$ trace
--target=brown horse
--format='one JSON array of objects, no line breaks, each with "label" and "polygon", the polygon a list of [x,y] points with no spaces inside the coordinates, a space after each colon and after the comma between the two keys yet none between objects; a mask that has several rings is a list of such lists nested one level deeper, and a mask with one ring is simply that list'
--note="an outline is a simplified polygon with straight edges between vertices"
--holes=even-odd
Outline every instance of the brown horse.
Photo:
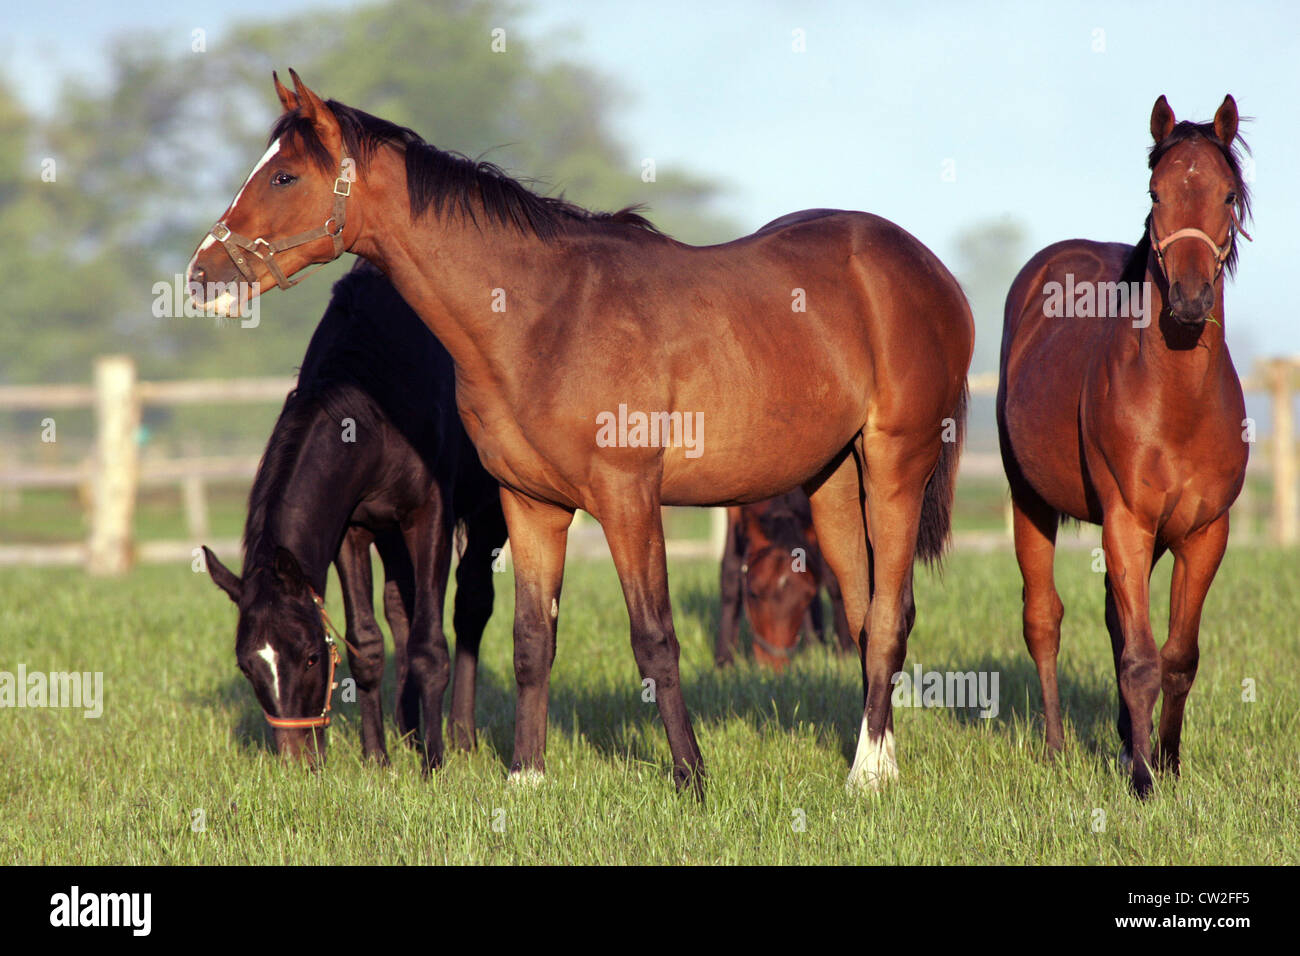
[{"label": "brown horse", "polygon": [[[1064,741],[1056,669],[1063,607],[1052,580],[1055,534],[1061,516],[1101,524],[1106,573],[1106,623],[1110,633],[1119,694],[1119,733],[1134,792],[1145,798],[1152,788],[1152,765],[1177,773],[1184,704],[1197,670],[1199,624],[1203,604],[1228,539],[1228,510],[1243,486],[1248,450],[1242,434],[1245,412],[1241,387],[1224,339],[1223,273],[1233,271],[1240,221],[1249,214],[1249,196],[1234,147],[1239,119],[1234,99],[1227,96],[1211,124],[1179,123],[1162,95],[1151,114],[1150,194],[1153,206],[1138,245],[1071,240],[1048,247],[1033,257],[1016,278],[1006,301],[997,410],[1002,454],[1012,493],[1016,552],[1024,582],[1024,637],[1041,676],[1048,748],[1059,752]],[[1149,618],[1149,578],[1155,563],[1167,549],[1174,554],[1169,638],[1158,654]],[[1155,761],[1151,745],[1153,709],[1162,688],[1164,698]]]},{"label": "brown horse", "polygon": [[841,652],[854,648],[838,583],[823,560],[812,522],[810,501],[800,488],[776,498],[727,509],[728,525],[721,567],[721,614],[714,659],[720,668],[731,664],[738,640],[741,611],[748,618],[753,632],[754,660],[780,673],[789,664],[805,633],[825,639],[820,593],[824,587],[830,597],[836,634]]},{"label": "brown horse", "polygon": [[518,692],[512,778],[534,778],[543,772],[548,702],[568,526],[579,507],[603,525],[629,611],[633,652],[646,687],[651,685],[665,727],[677,785],[703,791],[703,764],[680,687],[660,505],[737,505],[806,487],[823,551],[842,588],[850,625],[860,641],[865,693],[862,730],[849,784],[871,784],[896,774],[889,678],[901,668],[913,619],[912,560],[938,558],[946,542],[973,337],[973,322],[960,286],[934,255],[897,225],[864,213],[814,210],[788,215],[742,240],[697,248],[670,240],[630,211],[597,215],[559,199],[539,197],[495,168],[432,147],[411,131],[342,104],[323,101],[295,76],[293,93],[275,81],[283,110],[267,153],[190,263],[191,295],[214,312],[230,311],[270,277],[284,288],[301,269],[351,251],[378,265],[454,357],[459,412],[487,470],[500,481],[516,573],[515,670]]}]

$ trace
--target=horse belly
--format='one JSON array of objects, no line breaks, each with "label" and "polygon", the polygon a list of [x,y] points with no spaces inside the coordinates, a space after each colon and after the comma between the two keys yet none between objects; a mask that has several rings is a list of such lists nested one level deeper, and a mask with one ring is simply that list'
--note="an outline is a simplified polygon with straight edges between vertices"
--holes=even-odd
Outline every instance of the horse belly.
[{"label": "horse belly", "polygon": [[1099,521],[1079,440],[1079,411],[1082,388],[1081,374],[1062,370],[1065,366],[1054,361],[1048,348],[1041,345],[1036,349],[1030,348],[1006,369],[1005,400],[1001,409],[1005,461],[1009,473],[1014,469],[1040,498],[1056,511],[1084,521]]}]

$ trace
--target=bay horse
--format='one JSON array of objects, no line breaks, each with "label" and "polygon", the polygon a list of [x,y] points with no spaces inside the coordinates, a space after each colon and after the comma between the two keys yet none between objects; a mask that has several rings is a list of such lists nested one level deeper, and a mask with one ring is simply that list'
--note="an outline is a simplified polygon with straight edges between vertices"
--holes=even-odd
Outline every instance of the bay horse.
[{"label": "bay horse", "polygon": [[665,237],[633,211],[595,214],[561,199],[538,196],[494,166],[437,149],[411,131],[333,100],[325,102],[293,73],[294,91],[274,82],[284,112],[272,130],[269,150],[194,255],[187,274],[196,304],[218,314],[239,311],[267,280],[288,288],[302,269],[350,251],[377,264],[454,357],[459,413],[487,471],[499,480],[515,567],[514,663],[518,694],[511,779],[539,779],[543,773],[548,701],[568,529],[576,508],[584,509],[602,524],[623,589],[640,683],[629,682],[629,694],[652,686],[669,744],[675,785],[703,797],[703,762],[682,694],[669,593],[660,505],[724,506],[765,499],[802,485],[808,493],[823,553],[841,585],[851,630],[858,637],[864,684],[862,728],[848,786],[874,786],[896,775],[889,678],[901,668],[913,619],[912,560],[938,560],[948,538],[953,482],[964,419],[974,323],[960,286],[935,255],[894,223],[863,213],[817,209],[784,216],[741,240],[696,248]]},{"label": "bay horse", "polygon": [[[1111,639],[1119,698],[1118,730],[1133,792],[1145,798],[1152,789],[1152,766],[1177,774],[1184,705],[1198,666],[1198,634],[1203,603],[1226,548],[1230,509],[1244,482],[1249,447],[1243,439],[1244,398],[1224,337],[1223,273],[1232,273],[1251,200],[1236,150],[1238,114],[1234,99],[1227,95],[1211,123],[1178,122],[1163,95],[1151,111],[1150,212],[1137,245],[1070,240],[1044,248],[1019,272],[1006,299],[997,408],[1001,451],[1012,494],[1015,548],[1024,583],[1023,635],[1041,679],[1049,753],[1062,749],[1063,734],[1056,666],[1063,607],[1053,581],[1054,538],[1061,517],[1101,524],[1105,565],[1106,623]],[[1168,638],[1158,654],[1149,618],[1149,579],[1155,564],[1167,549],[1174,557]],[[1108,304],[1099,318],[1061,318],[1060,289],[1071,288]],[[1115,284],[1145,292],[1146,312],[1135,312],[1110,293]],[[1164,691],[1156,759],[1152,757],[1153,710],[1159,692]]]},{"label": "bay horse", "polygon": [[424,767],[437,767],[443,759],[442,702],[450,671],[442,614],[455,530],[462,529],[464,548],[457,568],[455,677],[448,731],[454,746],[469,750],[475,743],[474,693],[479,645],[494,602],[492,563],[506,536],[497,483],[483,470],[455,411],[453,366],[446,352],[378,269],[361,260],[337,285],[308,346],[297,381],[273,429],[251,490],[245,528],[243,574],[237,576],[204,547],[208,573],[238,606],[235,655],[274,731],[277,750],[315,763],[324,757],[336,656],[323,607],[328,565],[335,563],[344,599],[349,667],[356,684],[365,756],[387,764],[381,697],[385,641],[374,614],[370,546],[374,542],[384,566],[384,607],[397,655],[397,732],[418,744],[422,706]]},{"label": "bay horse", "polygon": [[714,659],[720,668],[731,664],[737,643],[742,610],[750,622],[753,633],[754,660],[780,673],[790,661],[806,633],[825,640],[820,593],[825,588],[830,599],[838,648],[846,652],[854,647],[839,586],[822,557],[813,526],[809,498],[800,488],[776,498],[727,509],[728,523],[721,566],[721,614]]}]

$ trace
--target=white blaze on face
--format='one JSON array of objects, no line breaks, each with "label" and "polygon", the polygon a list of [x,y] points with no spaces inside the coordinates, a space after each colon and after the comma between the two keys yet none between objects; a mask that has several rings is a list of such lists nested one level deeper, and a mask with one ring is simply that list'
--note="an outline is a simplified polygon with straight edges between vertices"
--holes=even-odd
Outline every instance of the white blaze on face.
[{"label": "white blaze on face", "polygon": [[229,208],[233,209],[238,203],[244,191],[252,180],[261,170],[279,151],[280,147],[280,140],[278,137],[277,140],[271,144],[252,170],[232,202]]},{"label": "white blaze on face", "polygon": [[[281,139],[277,139],[266,151],[249,174],[244,183],[226,211],[226,215],[235,208],[247,187],[256,176],[271,160],[279,152]],[[227,315],[236,298],[228,293],[224,293],[213,302],[195,301],[197,306],[220,315]],[[186,278],[192,276],[198,257],[218,241],[210,233],[204,239],[187,265]]]},{"label": "white blaze on face", "polygon": [[276,652],[269,643],[257,652],[257,656],[262,658],[268,665],[271,675],[273,696],[277,705],[280,703],[280,692],[278,676],[278,656]]}]

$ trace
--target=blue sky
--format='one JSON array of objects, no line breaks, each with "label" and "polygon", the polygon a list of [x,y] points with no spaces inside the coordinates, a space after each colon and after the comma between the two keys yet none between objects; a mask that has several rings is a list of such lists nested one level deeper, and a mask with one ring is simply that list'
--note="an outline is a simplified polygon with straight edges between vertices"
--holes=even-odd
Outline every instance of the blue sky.
[{"label": "blue sky", "polygon": [[[1239,352],[1300,353],[1300,329],[1286,306],[1297,243],[1288,230],[1300,220],[1300,106],[1300,3],[1168,3],[628,3],[542,0],[519,23],[503,22],[512,42],[541,44],[546,52],[570,56],[609,75],[624,95],[615,127],[633,155],[702,172],[728,184],[719,208],[748,230],[791,210],[820,206],[863,209],[893,218],[951,263],[957,234],[974,223],[1010,215],[1028,230],[1027,254],[1051,242],[1075,236],[1132,242],[1138,236],[1147,207],[1145,155],[1150,108],[1164,92],[1179,118],[1209,119],[1227,91],[1254,120],[1243,127],[1254,152],[1255,225],[1227,302],[1228,331]],[[266,2],[226,0],[218,7],[184,1],[132,0],[92,5],[52,0],[28,6],[0,34],[8,74],[32,108],[47,109],[64,74],[96,76],[107,41],[140,27],[175,30],[179,50],[188,48],[190,29],[203,26],[213,48],[234,24],[266,13]],[[273,7],[276,17],[325,5],[348,6],[336,0],[284,0]],[[793,52],[795,30],[804,31],[806,51]]]}]

